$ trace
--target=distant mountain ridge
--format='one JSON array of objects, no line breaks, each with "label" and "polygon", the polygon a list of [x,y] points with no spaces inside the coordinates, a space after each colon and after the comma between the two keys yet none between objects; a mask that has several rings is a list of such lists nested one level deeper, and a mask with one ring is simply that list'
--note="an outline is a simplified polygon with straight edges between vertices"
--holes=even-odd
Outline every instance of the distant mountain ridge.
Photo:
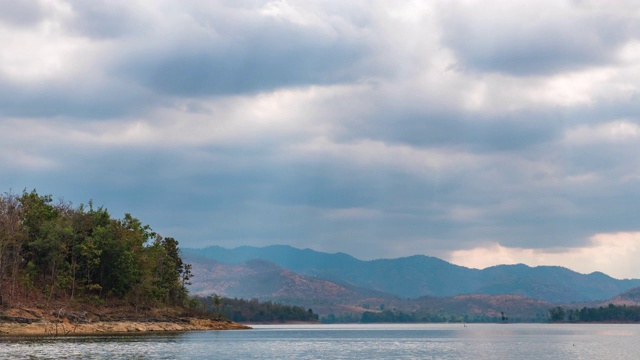
[{"label": "distant mountain ridge", "polygon": [[325,280],[345,288],[368,289],[373,292],[389,294],[404,298],[416,298],[424,296],[454,296],[464,294],[515,295],[556,303],[566,303],[609,299],[623,292],[640,286],[640,279],[631,279],[619,280],[602,273],[581,274],[559,266],[500,265],[481,270],[468,268],[452,264],[434,257],[419,255],[394,259],[384,259],[364,261],[343,253],[330,254],[307,249],[299,249],[284,245],[274,245],[260,248],[247,246],[230,249],[214,246],[201,249],[182,248],[183,254],[189,262],[193,259],[209,259],[225,265],[238,265],[257,259],[269,262],[303,277]]},{"label": "distant mountain ridge", "polygon": [[184,258],[192,263],[195,276],[189,290],[192,295],[208,296],[214,293],[225,296],[249,299],[256,298],[264,301],[273,300],[293,304],[323,301],[342,301],[347,302],[368,297],[389,297],[389,294],[381,294],[371,290],[341,285],[320,278],[301,275],[281,267],[271,262],[260,259],[252,259],[241,263],[227,264],[195,255],[188,255]]}]

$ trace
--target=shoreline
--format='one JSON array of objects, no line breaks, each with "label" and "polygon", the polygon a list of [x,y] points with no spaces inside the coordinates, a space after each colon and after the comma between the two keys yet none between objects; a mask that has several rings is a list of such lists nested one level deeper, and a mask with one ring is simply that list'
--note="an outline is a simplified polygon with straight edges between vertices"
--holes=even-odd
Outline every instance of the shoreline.
[{"label": "shoreline", "polygon": [[229,321],[220,321],[194,318],[190,318],[183,321],[156,321],[152,322],[132,321],[101,321],[86,323],[73,323],[65,321],[61,322],[34,322],[30,323],[4,322],[0,322],[0,337],[11,336],[64,336],[87,335],[123,334],[165,332],[201,331],[212,330],[237,330],[252,329],[249,326]]},{"label": "shoreline", "polygon": [[30,304],[24,307],[16,306],[0,309],[0,337],[11,336],[64,336],[139,333],[219,330],[233,330],[252,329],[248,326],[227,320],[212,318],[203,314],[197,314],[186,312],[180,308],[150,308],[143,311],[137,311],[129,306],[105,306],[95,307],[72,304],[55,304],[46,309]]}]

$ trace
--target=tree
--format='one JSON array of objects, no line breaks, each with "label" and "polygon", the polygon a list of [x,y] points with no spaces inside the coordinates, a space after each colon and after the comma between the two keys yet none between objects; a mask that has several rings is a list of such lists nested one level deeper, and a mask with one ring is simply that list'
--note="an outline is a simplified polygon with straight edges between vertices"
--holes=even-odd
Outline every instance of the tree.
[{"label": "tree", "polygon": [[[26,236],[22,222],[23,214],[18,197],[10,193],[5,193],[4,196],[0,196],[0,305],[11,300],[15,297],[19,268],[22,258],[22,244]],[[9,280],[9,289],[4,289],[5,280]]]},{"label": "tree", "polygon": [[34,283],[30,285],[41,287],[43,295],[50,299],[54,295],[57,278],[57,271],[66,256],[67,246],[66,242],[70,232],[64,218],[59,218],[59,212],[52,204],[52,199],[51,195],[39,196],[35,190],[29,193],[24,192],[20,198],[20,202],[23,209],[23,223],[27,230],[28,239],[23,245],[25,261],[35,267],[39,276],[31,279]]},{"label": "tree", "polygon": [[220,310],[221,298],[218,294],[214,294],[213,299],[216,308],[216,312],[219,316],[220,314]]},{"label": "tree", "polygon": [[558,306],[557,307],[550,309],[549,310],[549,318],[551,322],[561,322],[565,320],[565,311],[562,307]]}]

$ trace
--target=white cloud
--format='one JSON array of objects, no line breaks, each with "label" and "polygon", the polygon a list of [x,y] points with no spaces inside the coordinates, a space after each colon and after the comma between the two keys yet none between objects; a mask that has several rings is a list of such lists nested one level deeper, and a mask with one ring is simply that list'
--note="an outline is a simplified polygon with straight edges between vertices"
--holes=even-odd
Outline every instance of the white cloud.
[{"label": "white cloud", "polygon": [[[0,153],[0,166],[3,170],[11,172],[20,171],[25,171],[44,172],[59,168],[60,162],[56,158],[48,157],[36,151],[31,152],[24,150],[17,150],[13,149],[9,151],[4,151]],[[8,174],[4,174],[6,177]]]},{"label": "white cloud", "polygon": [[81,54],[87,55],[86,48],[91,46],[90,42],[84,39],[70,37],[66,34],[57,21],[45,21],[34,27],[17,29],[0,25],[0,41],[3,45],[4,50],[0,54],[0,72],[13,81],[30,83],[30,82],[56,79],[67,76],[75,71],[78,64],[82,58]]},{"label": "white cloud", "polygon": [[565,141],[571,145],[586,145],[596,143],[623,143],[637,140],[640,136],[640,126],[633,122],[626,120],[618,120],[596,125],[584,125],[568,129],[565,135]]},{"label": "white cloud", "polygon": [[549,266],[561,265],[582,273],[588,273],[599,271],[618,278],[640,278],[640,266],[637,261],[640,254],[640,232],[619,232],[617,233],[603,233],[594,235],[589,239],[589,243],[582,247],[534,248],[512,248],[503,246],[497,243],[471,249],[452,251],[447,258],[447,260],[460,265],[475,268],[484,268],[500,264],[513,264],[522,263],[532,266],[551,265]]}]

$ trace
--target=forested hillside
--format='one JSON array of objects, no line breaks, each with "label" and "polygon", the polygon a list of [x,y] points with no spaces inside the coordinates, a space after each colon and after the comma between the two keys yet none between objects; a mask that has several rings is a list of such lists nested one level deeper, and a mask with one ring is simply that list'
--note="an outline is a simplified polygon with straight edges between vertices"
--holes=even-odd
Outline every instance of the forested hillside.
[{"label": "forested hillside", "polygon": [[92,202],[74,207],[69,203],[62,202],[54,203],[51,195],[39,195],[35,190],[18,195],[9,193],[0,196],[0,304],[12,306],[18,304],[48,302],[54,300],[73,300],[100,303],[110,299],[120,299],[136,306],[178,305],[186,302],[187,292],[185,287],[191,275],[190,265],[183,262],[179,254],[178,241],[170,237],[163,237],[127,213],[123,219],[113,219],[105,207],[94,208]]}]

